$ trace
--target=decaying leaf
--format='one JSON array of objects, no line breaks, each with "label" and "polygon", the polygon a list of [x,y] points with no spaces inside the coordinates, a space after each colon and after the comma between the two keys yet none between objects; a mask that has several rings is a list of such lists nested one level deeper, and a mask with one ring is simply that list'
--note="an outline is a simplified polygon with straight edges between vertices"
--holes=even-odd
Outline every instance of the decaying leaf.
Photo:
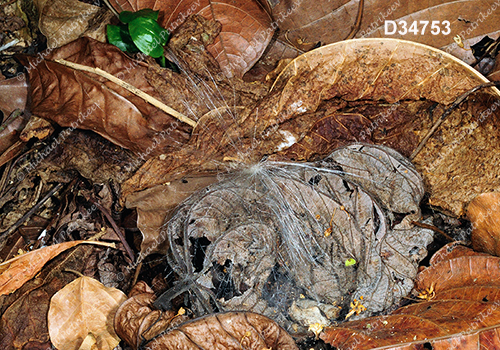
[{"label": "decaying leaf", "polygon": [[143,158],[167,151],[187,141],[188,137],[186,133],[190,128],[123,88],[99,76],[73,70],[51,60],[62,59],[92,67],[99,67],[153,96],[158,97],[151,85],[146,80],[147,64],[129,58],[115,46],[98,42],[89,38],[81,38],[52,52],[42,60],[30,56],[19,57],[25,65],[29,73],[31,104],[29,108],[36,115],[55,122],[61,126],[92,130],[114,143],[137,153],[144,152]]},{"label": "decaying leaf", "polygon": [[383,316],[345,323],[340,327],[334,327],[326,330],[321,337],[328,343],[338,348],[375,349],[381,348],[402,350],[419,348],[425,344],[435,349],[448,349],[453,348],[477,350],[485,348],[490,349],[498,347],[500,343],[498,332],[500,325],[500,310],[497,305],[500,300],[500,258],[474,252],[470,249],[453,244],[444,247],[436,253],[440,258],[434,260],[433,264],[419,273],[415,287],[416,291],[424,291],[433,288],[434,294],[432,300],[406,306],[399,309],[387,316]]},{"label": "decaying leaf", "polygon": [[[316,163],[263,163],[252,166],[196,193],[181,204],[162,230],[169,241],[168,262],[190,292],[193,311],[199,315],[212,311],[209,300],[213,297],[223,310],[246,310],[260,313],[274,319],[288,331],[307,328],[312,323],[328,324],[339,316],[339,306],[346,310],[353,299],[362,300],[367,310],[361,317],[390,308],[411,291],[419,262],[426,254],[426,246],[432,239],[432,232],[412,226],[411,221],[420,219],[419,203],[424,193],[422,181],[412,164],[396,152],[386,147],[355,144],[335,151],[329,157]],[[182,290],[175,286],[161,297],[159,303],[168,301]],[[393,213],[399,213],[403,219],[397,222],[393,220]],[[353,257],[357,264],[344,263]]]},{"label": "decaying leaf", "polygon": [[[278,2],[271,0],[260,0],[266,5],[280,29],[280,35],[269,50],[266,59],[275,62],[282,58],[288,58],[293,50],[287,50],[287,55],[283,55],[284,44],[306,52],[318,44],[324,45],[345,40],[350,34],[355,38],[393,38],[413,41],[439,48],[471,64],[476,61],[469,48],[487,35],[497,39],[500,28],[498,24],[499,17],[496,0],[490,0],[477,3],[466,1],[434,1],[410,3],[398,0],[358,1],[326,1],[321,0],[312,8],[307,1],[282,0]],[[361,22],[358,30],[354,31],[360,4],[363,8]],[[464,47],[460,47],[453,39],[457,34],[461,37]],[[492,73],[499,76],[498,66]]]},{"label": "decaying leaf", "polygon": [[126,206],[130,208],[136,208],[137,212],[137,226],[143,235],[143,239],[141,245],[141,252],[144,257],[153,253],[166,253],[166,245],[167,241],[159,234],[167,216],[172,213],[176,206],[196,191],[209,185],[217,181],[216,176],[206,176],[204,177],[187,177],[181,180],[177,180],[145,190],[141,192],[137,192],[127,198]]},{"label": "decaying leaf", "polygon": [[4,262],[0,263],[0,295],[9,294],[16,290],[38,273],[47,262],[62,252],[70,248],[80,244],[90,244],[114,247],[113,243],[100,242],[96,241],[71,241],[38,249],[16,257]]},{"label": "decaying leaf", "polygon": [[474,250],[487,253],[493,255],[500,256],[500,193],[496,192],[484,193],[474,198],[469,204],[467,208],[467,217],[471,222],[473,226],[473,230],[471,234],[471,238]]},{"label": "decaying leaf", "polygon": [[266,317],[257,314],[246,312],[232,312],[215,314],[189,321],[189,317],[181,312],[175,312],[171,310],[161,312],[153,308],[155,296],[151,289],[143,282],[139,282],[133,289],[128,300],[121,305],[116,314],[115,321],[115,327],[117,334],[135,349],[141,346],[153,349],[175,349],[179,348],[188,349],[216,349],[220,348],[226,350],[246,349],[257,350],[267,349],[278,350],[293,350],[297,349],[293,338],[274,322]]},{"label": "decaying leaf", "polygon": [[222,24],[222,29],[219,35],[212,44],[207,47],[208,50],[218,62],[223,72],[229,77],[235,76],[241,78],[261,56],[272,38],[275,28],[271,27],[271,18],[256,0],[219,1],[203,0],[190,1],[184,0],[172,0],[157,2],[153,2],[146,0],[111,0],[110,2],[117,11],[137,11],[144,8],[151,8],[160,11],[159,23],[171,32],[176,30],[190,15],[195,14],[200,15],[210,20],[216,20]]},{"label": "decaying leaf", "polygon": [[64,287],[53,296],[50,303],[50,308],[47,316],[49,333],[51,341],[58,350],[72,350],[87,349],[112,350],[117,346],[120,340],[114,331],[113,322],[116,311],[120,305],[126,300],[126,295],[118,289],[106,287],[93,278],[82,276]]},{"label": "decaying leaf", "polygon": [[35,0],[34,3],[39,13],[39,26],[40,30],[47,38],[47,44],[50,49],[62,46],[78,38],[89,29],[89,27],[102,11],[100,7],[79,1],[75,0],[57,0],[53,1],[43,0]]}]

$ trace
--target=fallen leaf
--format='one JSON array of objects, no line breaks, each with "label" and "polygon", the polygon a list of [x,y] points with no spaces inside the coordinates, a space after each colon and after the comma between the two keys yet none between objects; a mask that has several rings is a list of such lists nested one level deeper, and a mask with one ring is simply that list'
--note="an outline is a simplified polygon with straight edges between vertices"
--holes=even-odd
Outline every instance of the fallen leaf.
[{"label": "fallen leaf", "polygon": [[64,45],[79,38],[83,34],[84,34],[96,18],[102,11],[100,7],[87,3],[76,0],[35,0],[34,3],[38,11],[39,16],[38,25],[40,31],[47,39],[47,45],[50,50]]},{"label": "fallen leaf", "polygon": [[151,289],[143,282],[139,282],[133,289],[129,299],[121,305],[116,314],[115,321],[115,329],[118,335],[136,350],[141,346],[152,348],[161,348],[170,349],[179,348],[236,350],[242,348],[256,350],[268,349],[279,350],[293,350],[297,349],[293,338],[274,322],[266,317],[251,312],[232,312],[215,314],[189,321],[188,317],[181,312],[175,312],[171,310],[161,312],[153,308],[155,296]]},{"label": "fallen leaf", "polygon": [[69,272],[65,270],[83,271],[93,250],[91,245],[81,245],[73,249],[64,252],[47,263],[37,276],[29,280],[21,287],[10,295],[0,295],[0,349],[5,350],[30,349],[35,350],[46,350],[53,349],[49,336],[47,325],[47,313],[49,309],[50,299],[55,293],[77,277],[74,272]]},{"label": "fallen leaf", "polygon": [[165,239],[161,237],[161,230],[168,215],[172,213],[176,206],[196,191],[209,185],[217,181],[216,176],[194,177],[187,176],[181,180],[176,180],[163,185],[159,185],[143,191],[134,193],[127,198],[126,206],[129,208],[136,208],[137,212],[137,226],[143,235],[143,239],[141,245],[141,256],[146,256],[155,253],[161,253],[165,254],[167,249]]},{"label": "fallen leaf", "polygon": [[110,247],[114,247],[113,243],[100,242],[96,241],[71,241],[38,249],[13,258],[4,262],[0,263],[0,295],[10,294],[16,290],[38,273],[47,262],[62,252],[70,248],[80,244],[89,244],[106,246]]},{"label": "fallen leaf", "polygon": [[500,193],[496,192],[490,193],[483,193],[473,199],[469,204],[467,208],[467,218],[471,221],[473,229],[471,235],[471,239],[474,250],[487,253],[493,255],[500,256],[500,219],[499,215],[500,211]]},{"label": "fallen leaf", "polygon": [[188,131],[190,127],[182,123],[123,88],[102,77],[68,68],[52,60],[62,59],[92,67],[99,67],[138,88],[154,97],[158,97],[153,88],[146,80],[147,64],[131,59],[113,45],[98,42],[89,38],[80,38],[46,55],[44,61],[27,55],[18,57],[28,69],[29,76],[31,103],[30,110],[38,116],[55,122],[61,126],[91,130],[120,146],[138,153],[145,159],[150,156],[171,150],[186,142],[189,137]]},{"label": "fallen leaf", "polygon": [[167,28],[171,32],[178,28],[191,14],[198,14],[210,20],[216,20],[222,24],[221,33],[207,49],[218,62],[223,72],[229,77],[235,76],[241,78],[253,65],[260,57],[269,43],[275,30],[271,25],[271,18],[256,0],[225,0],[221,1],[201,0],[192,1],[178,0],[173,0],[157,2],[152,2],[148,0],[111,0],[110,2],[116,11],[137,11],[148,7],[159,11],[159,22],[163,28]]},{"label": "fallen leaf", "polygon": [[55,347],[59,350],[72,350],[85,349],[112,350],[117,346],[120,340],[114,331],[113,322],[117,308],[126,300],[126,295],[118,289],[106,287],[98,281],[92,278],[82,276],[64,287],[53,296],[50,303],[50,308],[47,316],[50,338]]},{"label": "fallen leaf", "polygon": [[[272,46],[281,46],[285,44],[303,51],[308,51],[319,43],[323,45],[345,40],[354,29],[360,4],[363,3],[362,20],[354,38],[391,38],[409,40],[438,48],[459,58],[469,65],[476,61],[469,48],[487,35],[496,39],[500,30],[498,23],[499,15],[496,9],[498,5],[495,0],[490,0],[479,3],[470,2],[442,1],[435,0],[410,4],[399,0],[359,1],[331,1],[321,0],[312,8],[307,1],[283,0],[284,1],[262,0],[270,11],[273,18],[279,26],[280,34]],[[284,50],[275,50],[271,47],[267,56],[275,62],[285,57],[281,55]],[[464,44],[463,49],[452,39],[459,34]],[[498,68],[491,72],[497,76],[499,72]]]},{"label": "fallen leaf", "polygon": [[[330,345],[340,348],[373,349],[389,349],[408,350],[427,346],[436,349],[492,349],[498,347],[500,343],[498,332],[500,325],[500,309],[498,305],[500,298],[500,258],[474,252],[466,247],[455,249],[459,246],[454,244],[443,247],[439,253],[440,258],[418,275],[415,287],[418,292],[434,288],[435,296],[430,300],[403,307],[388,315],[345,323],[338,327],[328,328],[320,337]],[[456,250],[456,253],[443,258],[443,250],[451,251]]]}]

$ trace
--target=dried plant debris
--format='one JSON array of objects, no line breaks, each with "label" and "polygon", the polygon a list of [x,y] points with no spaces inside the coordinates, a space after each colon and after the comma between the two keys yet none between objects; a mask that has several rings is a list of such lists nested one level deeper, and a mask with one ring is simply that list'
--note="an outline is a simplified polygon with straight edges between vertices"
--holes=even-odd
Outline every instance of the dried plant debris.
[{"label": "dried plant debris", "polygon": [[242,349],[261,350],[265,349],[278,350],[297,350],[294,339],[273,321],[264,316],[248,312],[232,312],[215,314],[192,320],[185,309],[181,308],[177,311],[169,310],[162,312],[152,307],[156,296],[146,283],[140,281],[131,291],[130,298],[121,305],[116,314],[115,321],[115,328],[119,336],[135,349],[218,349],[231,350]]},{"label": "dried plant debris", "polygon": [[337,150],[321,162],[297,164],[289,163],[263,163],[252,166],[225,180],[199,191],[182,203],[161,232],[169,241],[168,261],[180,279],[179,283],[164,294],[156,304],[168,307],[169,299],[189,289],[190,306],[198,315],[214,312],[210,299],[222,310],[247,310],[260,313],[276,320],[289,331],[302,330],[314,323],[328,324],[339,317],[345,317],[352,302],[361,300],[366,310],[361,317],[389,309],[411,291],[419,262],[426,254],[426,246],[433,240],[431,231],[412,226],[411,221],[420,219],[419,203],[424,193],[422,180],[411,163],[396,152],[386,147],[357,144]]}]

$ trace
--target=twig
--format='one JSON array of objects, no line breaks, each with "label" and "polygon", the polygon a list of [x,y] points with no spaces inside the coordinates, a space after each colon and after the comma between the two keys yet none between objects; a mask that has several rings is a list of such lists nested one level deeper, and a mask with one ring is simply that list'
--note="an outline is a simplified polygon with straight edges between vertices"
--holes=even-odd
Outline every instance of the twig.
[{"label": "twig", "polygon": [[443,231],[436,227],[432,225],[427,224],[415,221],[412,221],[411,223],[416,226],[432,230],[442,235],[451,242],[457,241],[454,239]]},{"label": "twig", "polygon": [[108,221],[119,238],[132,262],[136,259],[133,252],[122,233],[117,225],[106,208],[105,208],[97,201],[92,198],[88,198],[90,202],[97,206],[98,209],[104,214]]},{"label": "twig", "polygon": [[3,247],[8,237],[36,212],[51,196],[63,186],[63,183],[59,183],[50,190],[44,198],[43,198],[36,204],[22,217],[13,225],[5,231],[0,233],[0,251]]},{"label": "twig", "polygon": [[408,159],[413,160],[424,147],[428,140],[451,112],[467,98],[468,96],[477,91],[484,88],[496,86],[500,86],[500,82],[490,82],[488,83],[481,84],[471,89],[457,98],[449,108],[445,111],[428,132],[419,144],[417,148],[416,148]]},{"label": "twig", "polygon": [[180,121],[186,123],[194,128],[197,123],[183,114],[166,105],[160,101],[141,90],[130,84],[122,80],[99,68],[95,68],[86,66],[71,62],[61,59],[56,59],[55,62],[80,71],[83,71],[99,75],[126,89],[136,95],[142,98],[149,103],[169,114]]},{"label": "twig", "polygon": [[356,35],[360,28],[361,24],[364,7],[364,0],[360,0],[359,3],[358,10],[357,14],[356,21],[349,34],[346,38],[345,40],[352,39]]}]

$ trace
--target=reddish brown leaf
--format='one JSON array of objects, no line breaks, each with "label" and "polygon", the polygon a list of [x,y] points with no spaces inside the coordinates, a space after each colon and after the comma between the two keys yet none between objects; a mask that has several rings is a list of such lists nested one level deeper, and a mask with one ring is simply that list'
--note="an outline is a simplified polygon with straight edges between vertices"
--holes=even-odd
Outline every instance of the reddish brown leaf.
[{"label": "reddish brown leaf", "polygon": [[274,30],[271,26],[271,18],[258,2],[251,0],[225,0],[221,1],[201,0],[192,1],[182,0],[155,1],[145,0],[112,0],[111,3],[118,12],[125,11],[135,11],[145,8],[150,8],[160,11],[159,23],[171,32],[180,26],[189,15],[194,14],[203,15],[206,19],[219,21],[222,25],[221,32],[214,42],[207,48],[216,59],[224,73],[229,77],[235,76],[241,78],[253,65],[260,57],[271,40]]},{"label": "reddish brown leaf", "polygon": [[82,245],[69,252],[65,252],[50,261],[36,277],[26,282],[20,289],[9,295],[0,296],[0,349],[5,350],[30,349],[35,350],[46,350],[53,349],[49,339],[47,324],[47,313],[49,309],[50,297],[77,277],[74,272],[64,271],[67,269],[82,272],[93,249],[87,245]]},{"label": "reddish brown leaf", "polygon": [[80,244],[89,244],[109,246],[114,247],[114,243],[109,243],[93,241],[72,241],[50,246],[29,252],[4,262],[0,264],[0,295],[9,294],[16,290],[38,273],[47,262],[62,252],[70,248]]},{"label": "reddish brown leaf", "polygon": [[[337,147],[353,141],[363,141],[387,145],[409,156],[446,107],[462,93],[487,80],[458,59],[439,51],[416,43],[387,39],[364,39],[333,44],[307,53],[290,62],[277,78],[270,92],[251,112],[229,113],[208,115],[201,119],[187,147],[162,159],[157,158],[146,163],[140,171],[123,186],[123,195],[166,181],[177,179],[187,172],[217,171],[218,164],[229,161],[248,163],[257,162],[267,155],[272,160],[315,160],[326,156]],[[417,167],[423,174],[430,193],[430,205],[439,206],[457,216],[461,215],[463,208],[477,193],[491,190],[500,186],[500,179],[496,177],[496,170],[500,164],[500,159],[494,155],[500,153],[500,134],[493,132],[500,120],[496,90],[476,95],[461,110],[457,110],[447,119],[414,160]],[[479,167],[482,181],[478,182],[476,177],[470,176]],[[457,177],[463,182],[460,190],[455,187]]]},{"label": "reddish brown leaf", "polygon": [[264,349],[283,350],[293,350],[297,349],[293,338],[274,322],[266,317],[254,313],[244,312],[232,312],[215,314],[189,321],[187,316],[170,310],[162,313],[157,310],[153,310],[152,304],[155,299],[154,292],[143,282],[139,282],[131,292],[130,298],[121,305],[116,314],[115,321],[115,327],[117,334],[135,349],[140,345],[140,340],[145,339],[141,344],[151,348],[159,348],[172,349],[176,348],[191,349],[221,349],[228,350],[245,349],[260,350]]},{"label": "reddish brown leaf", "polygon": [[61,126],[92,130],[119,146],[130,149],[135,152],[144,152],[143,158],[170,150],[187,141],[189,137],[186,133],[191,127],[178,121],[130,92],[103,78],[93,74],[80,72],[54,62],[53,59],[62,59],[92,67],[99,67],[138,88],[154,97],[160,97],[146,80],[147,64],[130,59],[115,46],[98,42],[89,38],[81,38],[46,55],[44,60],[28,56],[20,57],[29,72],[31,104],[30,109],[36,115],[55,122]]},{"label": "reddish brown leaf", "polygon": [[484,193],[474,198],[469,204],[467,208],[467,217],[471,222],[473,226],[473,230],[471,236],[472,243],[475,250],[498,256],[500,256],[500,218],[499,213],[500,197],[500,193],[496,192]]},{"label": "reddish brown leaf", "polygon": [[[476,61],[469,48],[487,35],[494,39],[498,37],[499,25],[498,3],[494,0],[490,0],[479,3],[468,1],[432,1],[410,3],[398,0],[381,0],[377,1],[364,1],[364,8],[359,29],[354,38],[394,38],[414,41],[439,48],[463,60],[469,64]],[[316,43],[328,44],[345,40],[353,30],[357,17],[358,9],[362,1],[356,0],[351,1],[341,0],[330,1],[321,0],[313,7],[306,1],[284,0],[283,1],[261,0],[270,11],[274,20],[279,23],[280,35],[277,43],[284,43],[301,50],[310,50]],[[386,32],[385,21],[406,22],[406,33],[401,23],[394,32],[392,24],[388,24]],[[465,47],[459,47],[453,38],[460,34]],[[432,35],[431,30],[436,34],[436,28],[430,29],[433,23],[439,27],[440,34]],[[272,57],[275,61],[281,58],[279,50]],[[409,30],[416,20],[416,33]],[[497,77],[499,73],[497,66],[492,73]],[[419,21],[427,21],[426,27]]]}]

